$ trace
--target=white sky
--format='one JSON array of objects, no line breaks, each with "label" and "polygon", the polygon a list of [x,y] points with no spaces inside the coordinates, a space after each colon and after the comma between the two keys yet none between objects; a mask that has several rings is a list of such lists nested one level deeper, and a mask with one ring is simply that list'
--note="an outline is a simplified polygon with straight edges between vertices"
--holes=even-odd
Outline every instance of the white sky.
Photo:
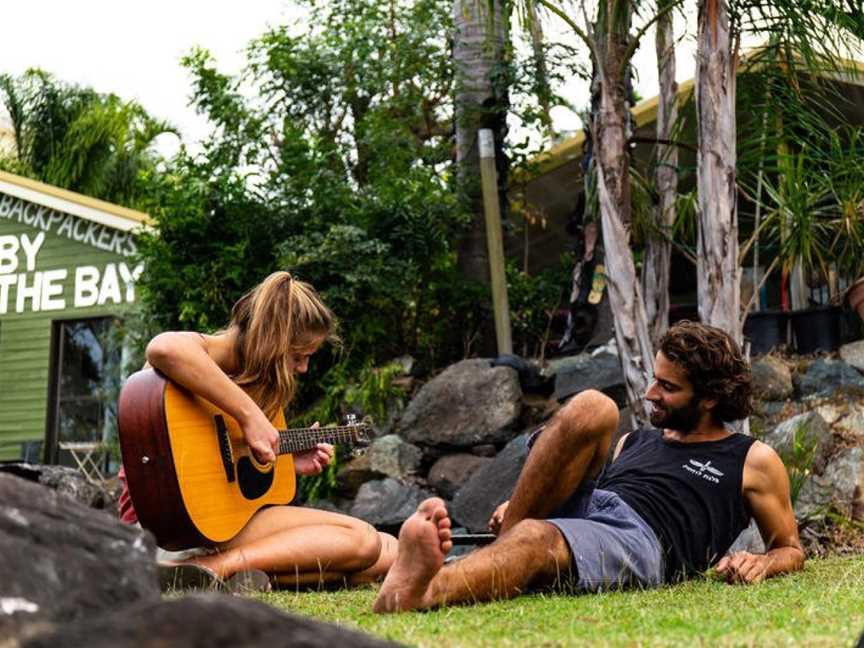
[{"label": "white sky", "polygon": [[91,86],[99,92],[112,92],[125,99],[136,99],[154,116],[167,120],[178,128],[186,141],[191,143],[207,135],[206,123],[187,105],[191,91],[191,80],[179,60],[196,45],[210,49],[223,72],[237,72],[244,62],[243,50],[250,40],[263,33],[268,26],[294,20],[297,15],[284,0],[248,0],[244,2],[221,0],[150,0],[146,2],[123,0],[23,0],[0,3],[0,72],[18,75],[31,67],[39,67],[53,73],[61,80]]},{"label": "white sky", "polygon": [[[251,0],[241,3],[236,0],[150,0],[146,2],[115,0],[20,0],[0,4],[0,72],[18,75],[30,67],[40,67],[54,74],[61,80],[90,86],[101,92],[112,92],[125,99],[136,99],[154,116],[167,120],[178,127],[186,143],[192,145],[207,134],[206,122],[187,105],[191,89],[190,78],[180,63],[181,57],[196,45],[209,49],[216,58],[221,72],[238,72],[244,61],[243,50],[250,40],[263,33],[268,26],[295,21],[300,14],[289,0]],[[645,39],[634,65],[640,72],[636,83],[637,91],[646,98],[656,94],[656,67],[652,32]],[[691,78],[694,69],[692,40],[685,40],[678,47],[678,79]],[[577,117],[563,108],[553,112],[557,130],[573,130],[580,127]],[[575,84],[566,90],[569,99],[579,107],[586,103],[584,84]],[[176,148],[176,142],[161,142],[160,147],[166,154]],[[683,20],[676,27],[679,34],[683,29]]]}]

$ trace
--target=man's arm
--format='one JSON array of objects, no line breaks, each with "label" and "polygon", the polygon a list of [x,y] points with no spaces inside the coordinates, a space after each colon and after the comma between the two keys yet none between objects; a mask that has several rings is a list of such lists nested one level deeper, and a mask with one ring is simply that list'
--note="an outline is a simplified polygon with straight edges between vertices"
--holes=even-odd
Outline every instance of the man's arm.
[{"label": "man's arm", "polygon": [[729,582],[754,583],[778,574],[797,571],[803,567],[805,557],[799,538],[797,525],[791,503],[789,479],[782,461],[773,449],[758,440],[752,445],[745,462],[743,482],[743,495],[749,509],[758,526],[767,549],[766,554],[752,554],[748,552],[740,552],[723,557],[717,566],[717,572]]}]

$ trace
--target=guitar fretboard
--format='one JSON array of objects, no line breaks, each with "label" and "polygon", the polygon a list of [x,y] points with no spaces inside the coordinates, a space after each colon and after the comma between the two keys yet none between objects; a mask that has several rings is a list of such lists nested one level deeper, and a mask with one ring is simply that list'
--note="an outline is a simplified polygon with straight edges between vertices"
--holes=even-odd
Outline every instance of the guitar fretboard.
[{"label": "guitar fretboard", "polygon": [[353,445],[359,432],[365,426],[361,425],[337,426],[321,428],[299,428],[280,431],[279,454],[295,453],[313,448],[319,443],[342,444]]}]

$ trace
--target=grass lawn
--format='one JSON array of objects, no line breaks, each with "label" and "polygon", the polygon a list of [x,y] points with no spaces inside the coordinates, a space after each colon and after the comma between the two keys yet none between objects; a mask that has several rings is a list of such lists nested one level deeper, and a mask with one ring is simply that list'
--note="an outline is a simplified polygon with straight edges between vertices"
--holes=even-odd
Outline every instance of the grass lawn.
[{"label": "grass lawn", "polygon": [[587,644],[594,646],[680,645],[715,646],[841,646],[851,648],[864,628],[864,556],[808,560],[804,572],[750,586],[731,586],[720,582],[704,580],[656,590],[572,596],[557,594],[527,595],[511,601],[388,616],[377,616],[370,612],[376,589],[366,588],[350,591],[296,592],[282,591],[260,596],[263,601],[287,611],[331,621],[384,638],[414,646],[560,646]]}]

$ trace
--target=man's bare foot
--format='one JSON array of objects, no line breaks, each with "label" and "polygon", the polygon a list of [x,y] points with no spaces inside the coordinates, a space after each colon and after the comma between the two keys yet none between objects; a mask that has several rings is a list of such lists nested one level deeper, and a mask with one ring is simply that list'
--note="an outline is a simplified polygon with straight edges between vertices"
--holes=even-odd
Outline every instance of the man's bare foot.
[{"label": "man's bare foot", "polygon": [[450,521],[444,502],[439,498],[431,498],[422,502],[415,513],[405,521],[399,534],[398,554],[395,561],[383,583],[372,609],[378,613],[397,612],[424,607],[424,596],[432,579],[443,566],[445,557],[452,547]]}]

